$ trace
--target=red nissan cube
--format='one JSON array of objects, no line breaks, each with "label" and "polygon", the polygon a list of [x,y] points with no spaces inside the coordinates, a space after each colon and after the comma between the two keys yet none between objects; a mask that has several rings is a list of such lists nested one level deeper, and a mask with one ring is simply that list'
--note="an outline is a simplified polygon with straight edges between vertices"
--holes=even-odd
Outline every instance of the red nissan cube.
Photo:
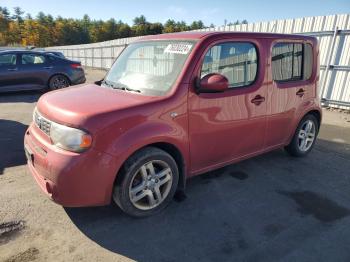
[{"label": "red nissan cube", "polygon": [[62,205],[71,207],[105,205],[114,200],[126,214],[138,217],[152,215],[167,206],[177,191],[184,191],[187,178],[282,147],[293,156],[305,156],[312,150],[321,122],[321,111],[318,90],[319,75],[318,46],[316,38],[305,36],[257,33],[217,32],[191,32],[150,36],[131,44],[121,53],[104,79],[96,84],[87,84],[47,93],[41,97],[33,114],[33,121],[25,135],[24,144],[29,170],[43,191],[54,201]]}]

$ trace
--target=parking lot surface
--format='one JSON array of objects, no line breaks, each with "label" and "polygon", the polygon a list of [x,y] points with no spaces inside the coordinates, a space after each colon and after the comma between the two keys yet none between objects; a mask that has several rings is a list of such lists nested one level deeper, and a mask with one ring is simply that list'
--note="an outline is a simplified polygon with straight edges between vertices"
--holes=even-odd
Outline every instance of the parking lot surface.
[{"label": "parking lot surface", "polygon": [[[305,158],[291,158],[282,149],[190,179],[185,196],[177,197],[169,207],[156,216],[143,219],[134,219],[123,214],[115,205],[87,208],[64,208],[50,201],[40,190],[26,168],[23,150],[23,135],[32,118],[32,112],[41,93],[31,92],[6,95],[0,95],[0,261],[126,261],[130,260],[145,261],[350,261],[350,114],[338,111],[324,110],[324,118],[317,143],[313,151]],[[101,79],[105,73],[97,70],[86,70],[89,83]]]}]

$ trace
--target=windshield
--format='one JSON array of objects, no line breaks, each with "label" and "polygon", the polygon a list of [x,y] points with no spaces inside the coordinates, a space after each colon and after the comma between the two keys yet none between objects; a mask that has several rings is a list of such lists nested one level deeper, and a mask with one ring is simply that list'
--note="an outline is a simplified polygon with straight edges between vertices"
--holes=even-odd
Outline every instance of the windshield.
[{"label": "windshield", "polygon": [[169,91],[176,80],[194,44],[194,41],[180,41],[158,41],[140,42],[131,44],[122,52],[113,65],[102,84],[103,86],[108,87],[141,93],[143,94],[159,96],[164,95]]}]

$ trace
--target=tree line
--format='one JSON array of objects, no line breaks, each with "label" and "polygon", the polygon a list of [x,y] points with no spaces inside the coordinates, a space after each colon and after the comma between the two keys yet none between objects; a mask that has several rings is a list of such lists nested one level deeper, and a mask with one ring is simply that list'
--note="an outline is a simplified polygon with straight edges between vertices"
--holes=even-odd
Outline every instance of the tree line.
[{"label": "tree line", "polygon": [[[15,7],[12,14],[6,7],[0,7],[0,46],[31,46],[42,47],[64,45],[82,44],[98,42],[121,38],[146,35],[176,32],[201,29],[206,27],[201,20],[195,21],[189,24],[183,21],[177,21],[170,19],[163,24],[158,22],[152,23],[147,21],[146,17],[142,15],[134,18],[131,26],[119,20],[112,18],[106,21],[98,20],[93,20],[86,14],[82,19],[64,18],[59,15],[56,19],[51,15],[40,12],[34,19],[30,14],[26,14],[20,7]],[[237,21],[232,24],[238,24],[241,22]],[[248,23],[244,19],[241,23]],[[212,23],[209,27],[215,27]]]}]

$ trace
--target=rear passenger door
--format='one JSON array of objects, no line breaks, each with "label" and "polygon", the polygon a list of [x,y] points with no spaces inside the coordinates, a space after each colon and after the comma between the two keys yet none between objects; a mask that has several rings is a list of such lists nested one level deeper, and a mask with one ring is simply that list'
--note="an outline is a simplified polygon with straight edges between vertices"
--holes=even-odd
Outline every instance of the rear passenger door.
[{"label": "rear passenger door", "polygon": [[43,88],[47,87],[48,82],[52,68],[49,59],[44,54],[30,53],[22,53],[21,55],[19,69],[21,72],[21,80],[23,84],[28,86],[28,88],[35,89]]},{"label": "rear passenger door", "polygon": [[314,89],[314,83],[311,79],[313,64],[313,53],[311,44],[296,40],[292,41],[271,41],[271,59],[270,63],[271,67],[269,77],[271,81],[269,88],[270,102],[267,109],[268,113],[267,128],[266,147],[272,147],[286,144],[291,134],[294,130],[296,116],[302,111],[304,106]]},{"label": "rear passenger door", "polygon": [[250,155],[262,150],[265,135],[266,119],[266,105],[265,98],[267,94],[267,86],[265,79],[266,56],[263,47],[263,40],[233,39],[232,41],[226,40],[212,43],[202,55],[200,63],[196,72],[197,78],[201,78],[210,73],[219,73],[227,77],[229,81],[229,90],[219,93],[197,93],[194,84],[190,90],[188,103],[189,109],[189,122],[190,148],[192,172],[199,173]]}]

